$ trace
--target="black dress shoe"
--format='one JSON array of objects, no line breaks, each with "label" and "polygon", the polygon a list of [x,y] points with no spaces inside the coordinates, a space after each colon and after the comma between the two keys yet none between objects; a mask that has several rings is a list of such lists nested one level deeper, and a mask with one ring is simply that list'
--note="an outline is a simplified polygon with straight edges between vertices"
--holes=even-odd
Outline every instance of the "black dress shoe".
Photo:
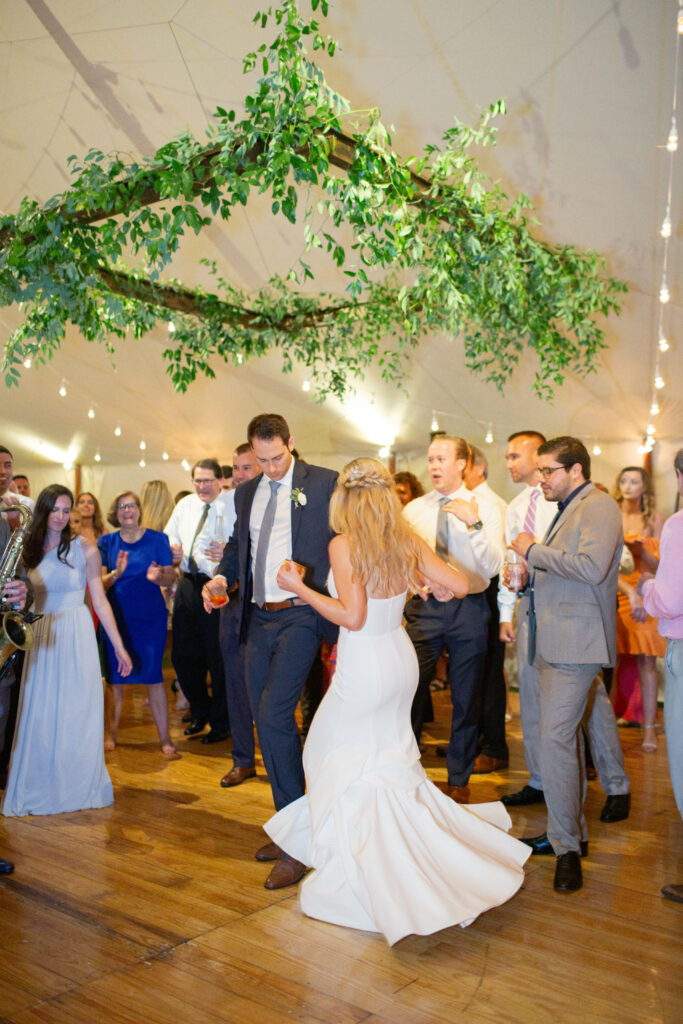
[{"label": "black dress shoe", "polygon": [[184,736],[192,736],[201,733],[207,724],[208,719],[204,718],[191,718],[187,727],[184,731]]},{"label": "black dress shoe", "polygon": [[[531,847],[533,855],[555,855],[552,845],[546,832],[534,837],[520,837],[521,842]],[[585,858],[588,854],[588,841],[583,839],[580,843],[580,856]]]},{"label": "black dress shoe", "polygon": [[529,785],[525,785],[520,791],[502,796],[501,801],[506,807],[515,806],[526,806],[541,803],[545,803],[545,799],[543,791]]},{"label": "black dress shoe", "polygon": [[0,858],[0,875],[9,874],[14,871],[14,864],[7,860]]},{"label": "black dress shoe", "polygon": [[558,856],[554,881],[554,889],[559,892],[571,892],[579,890],[582,886],[582,872],[579,855],[573,850]]},{"label": "black dress shoe", "polygon": [[217,731],[212,729],[205,735],[201,739],[202,744],[214,744],[222,741],[228,739],[230,735],[229,731]]},{"label": "black dress shoe", "polygon": [[609,795],[601,812],[600,819],[603,822],[612,823],[624,820],[629,816],[631,800],[630,792],[625,794]]}]

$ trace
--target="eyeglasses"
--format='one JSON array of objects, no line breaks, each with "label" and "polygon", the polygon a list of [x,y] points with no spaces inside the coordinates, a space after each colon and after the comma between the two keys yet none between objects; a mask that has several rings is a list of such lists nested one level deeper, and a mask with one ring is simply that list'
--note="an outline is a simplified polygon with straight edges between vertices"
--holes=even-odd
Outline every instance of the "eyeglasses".
[{"label": "eyeglasses", "polygon": [[136,503],[128,503],[126,504],[120,504],[118,507],[118,511],[126,511],[139,508]]},{"label": "eyeglasses", "polygon": [[562,465],[557,465],[559,466],[538,468],[537,467],[536,472],[538,476],[545,480],[549,479],[555,472],[561,469],[564,470],[567,468]]}]

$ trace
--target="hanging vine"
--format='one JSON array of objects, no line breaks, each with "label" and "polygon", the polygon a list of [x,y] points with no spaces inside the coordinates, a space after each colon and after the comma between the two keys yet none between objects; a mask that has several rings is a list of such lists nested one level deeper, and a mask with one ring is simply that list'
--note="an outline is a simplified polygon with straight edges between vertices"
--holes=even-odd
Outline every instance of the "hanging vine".
[{"label": "hanging vine", "polygon": [[[116,338],[140,338],[160,324],[174,323],[165,357],[175,389],[183,392],[200,372],[213,378],[216,358],[237,363],[279,348],[287,371],[296,362],[306,365],[320,395],[342,395],[370,363],[377,362],[385,379],[401,381],[407,356],[427,333],[441,332],[464,343],[467,367],[502,388],[527,348],[538,357],[535,390],[548,398],[567,372],[593,371],[605,337],[595,318],[619,311],[618,295],[626,286],[606,275],[604,261],[594,252],[547,244],[533,236],[529,201],[523,194],[511,201],[500,188],[487,182],[470,153],[471,147],[494,142],[493,116],[504,112],[503,102],[492,105],[473,129],[458,122],[418,160],[397,156],[376,110],[351,116],[348,102],[330,88],[306,49],[334,54],[336,42],[322,33],[314,13],[328,14],[326,0],[310,0],[312,16],[301,17],[295,0],[283,0],[280,6],[255,16],[262,26],[275,25],[275,39],[244,58],[244,74],[260,73],[255,89],[245,98],[245,117],[219,107],[203,142],[186,133],[161,147],[152,158],[133,162],[92,150],[81,161],[71,156],[72,187],[43,205],[25,197],[15,215],[0,218],[0,304],[23,303],[23,321],[6,343],[3,365],[6,385],[18,384],[24,359],[44,364],[61,346],[67,323],[113,352]],[[224,280],[214,263],[205,262],[216,284],[211,292],[160,277],[173,260],[186,230],[198,234],[217,217],[225,221],[255,192],[269,196],[273,216],[302,224],[306,250],[322,250],[336,267],[345,286],[338,294],[312,294],[310,256],[299,260],[285,277],[274,276],[254,295]],[[323,213],[325,228],[315,232],[311,225]]]}]

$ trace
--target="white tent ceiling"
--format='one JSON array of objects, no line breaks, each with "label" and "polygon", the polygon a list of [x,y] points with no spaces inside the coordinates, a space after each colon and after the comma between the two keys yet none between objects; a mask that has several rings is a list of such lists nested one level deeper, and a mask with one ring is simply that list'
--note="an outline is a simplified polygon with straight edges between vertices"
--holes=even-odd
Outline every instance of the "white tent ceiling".
[{"label": "white tent ceiling", "polygon": [[[509,114],[499,121],[498,148],[481,152],[481,165],[512,196],[521,190],[532,198],[541,224],[537,233],[550,242],[595,248],[607,258],[610,272],[630,285],[621,316],[606,322],[608,346],[597,373],[583,379],[571,376],[550,405],[530,393],[536,365],[529,355],[503,395],[465,371],[460,341],[434,336],[415,351],[405,393],[369,374],[348,404],[332,400],[320,406],[302,390],[303,368],[283,377],[277,355],[236,368],[216,365],[216,381],[199,380],[186,395],[174,394],[160,355],[168,340],[161,335],[119,344],[114,368],[105,352],[71,332],[51,365],[25,371],[19,390],[3,391],[0,440],[14,450],[16,466],[58,477],[36,443],[48,443],[87,466],[99,450],[103,466],[135,465],[143,437],[150,461],[167,451],[173,463],[211,453],[227,459],[253,413],[267,409],[284,412],[303,453],[329,464],[389,442],[399,454],[423,450],[435,408],[441,426],[480,445],[490,423],[497,441],[521,426],[537,425],[548,434],[574,433],[603,446],[603,480],[622,462],[634,461],[648,420],[663,245],[658,231],[666,205],[668,154],[664,148],[671,116],[678,0],[335,0],[323,27],[342,44],[335,58],[324,63],[329,80],[359,110],[378,105],[398,151],[407,155],[438,139],[456,116],[471,123],[491,101],[506,97]],[[0,39],[2,94],[0,208],[13,213],[24,194],[42,201],[67,187],[66,158],[91,148],[148,155],[188,126],[201,137],[216,105],[239,110],[252,81],[241,74],[241,56],[269,38],[251,23],[257,0],[3,0]],[[184,244],[172,274],[190,283],[199,281],[201,255],[217,260],[222,275],[241,287],[258,288],[274,271],[288,268],[304,248],[301,237],[252,201],[227,224],[217,224]],[[676,340],[681,334],[681,174],[675,180],[666,331],[672,345],[663,369],[667,380],[657,424],[661,467],[683,440],[682,374]],[[18,309],[0,309],[0,326],[5,338],[19,321]],[[342,290],[343,280],[327,267],[320,288]],[[61,379],[69,381],[67,398],[57,396]]]}]

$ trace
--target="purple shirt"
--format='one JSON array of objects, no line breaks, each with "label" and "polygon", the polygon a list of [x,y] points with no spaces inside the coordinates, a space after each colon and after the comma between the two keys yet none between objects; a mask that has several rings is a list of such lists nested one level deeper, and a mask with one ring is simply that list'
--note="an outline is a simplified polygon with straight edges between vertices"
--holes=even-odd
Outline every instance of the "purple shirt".
[{"label": "purple shirt", "polygon": [[648,614],[659,619],[658,629],[661,635],[668,639],[683,639],[683,509],[669,518],[664,525],[660,542],[660,561],[655,578],[645,582],[642,588],[643,603]]}]

